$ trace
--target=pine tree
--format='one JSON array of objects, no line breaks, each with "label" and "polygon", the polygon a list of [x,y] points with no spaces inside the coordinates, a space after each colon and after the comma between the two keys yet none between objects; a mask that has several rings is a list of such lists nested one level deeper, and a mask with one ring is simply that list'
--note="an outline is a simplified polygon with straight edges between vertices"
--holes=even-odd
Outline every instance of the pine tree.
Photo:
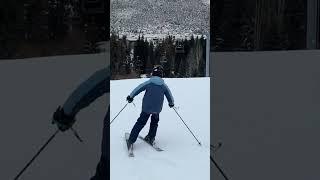
[{"label": "pine tree", "polygon": [[118,36],[114,33],[112,33],[110,39],[110,59],[112,59],[111,62],[111,75],[113,80],[119,73],[119,69],[120,65],[119,56],[118,50],[119,50],[118,40]]}]

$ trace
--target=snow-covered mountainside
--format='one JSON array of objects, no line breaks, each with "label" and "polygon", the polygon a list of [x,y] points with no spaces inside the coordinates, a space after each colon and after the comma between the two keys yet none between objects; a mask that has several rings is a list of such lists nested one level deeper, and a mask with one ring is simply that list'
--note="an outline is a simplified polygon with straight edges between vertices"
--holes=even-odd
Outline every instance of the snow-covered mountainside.
[{"label": "snow-covered mountainside", "polygon": [[144,33],[153,34],[183,34],[187,35],[196,34],[204,34],[209,32],[209,0],[173,0],[169,1],[163,0],[134,0],[130,1],[124,0],[113,0],[111,3],[111,27],[112,31],[118,32],[121,34],[128,34],[129,32],[138,33],[141,31]]},{"label": "snow-covered mountainside", "polygon": [[[124,132],[130,132],[141,111],[141,103],[144,92],[135,97],[134,101],[135,105],[129,104],[114,121],[111,125],[110,129],[111,133],[110,144],[111,167],[110,171],[112,179],[149,180],[147,179],[158,180],[176,180],[178,179],[191,180],[199,179],[204,180],[210,180],[210,161],[209,157],[210,153],[209,147],[210,141],[210,82],[209,78],[191,78],[187,79],[164,79],[170,89],[175,99],[175,104],[178,108],[177,110],[190,128],[201,142],[203,146],[199,146],[197,142],[189,132],[177,115],[174,110],[169,108],[166,100],[164,100],[164,105],[160,117],[156,140],[157,145],[166,151],[158,152],[141,140],[138,139],[134,145],[134,151],[135,157],[128,157],[124,136]],[[138,85],[148,79],[135,79],[111,81],[111,92],[110,97],[111,119],[113,119],[126,103],[126,96]],[[145,136],[148,131],[150,120],[139,135]]]}]

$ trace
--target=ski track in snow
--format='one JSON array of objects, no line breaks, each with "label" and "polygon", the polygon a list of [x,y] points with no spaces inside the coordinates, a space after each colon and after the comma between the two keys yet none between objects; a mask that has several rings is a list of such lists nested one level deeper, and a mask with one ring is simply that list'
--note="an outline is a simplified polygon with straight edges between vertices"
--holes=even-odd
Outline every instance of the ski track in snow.
[{"label": "ski track in snow", "polygon": [[[111,179],[149,180],[147,179],[158,180],[166,179],[171,180],[181,179],[188,180],[194,179],[209,180],[210,176],[210,162],[209,158],[210,152],[209,148],[210,140],[210,97],[209,78],[200,78],[178,79],[164,79],[169,87],[175,99],[175,105],[179,107],[178,112],[203,145],[199,146],[197,142],[193,137],[174,111],[168,107],[168,103],[166,99],[164,100],[163,109],[160,115],[160,120],[156,140],[157,145],[165,151],[159,153],[139,138],[134,145],[134,153],[135,157],[128,157],[128,153],[124,137],[125,132],[130,132],[140,113],[144,91],[134,98],[135,106],[131,103],[124,109],[111,126],[110,152],[111,154]],[[123,80],[111,81],[111,93],[110,98],[111,106],[111,120],[119,112],[126,103],[126,96],[138,85],[148,79],[132,79],[128,80]],[[139,135],[145,136],[148,132],[150,119]]]}]

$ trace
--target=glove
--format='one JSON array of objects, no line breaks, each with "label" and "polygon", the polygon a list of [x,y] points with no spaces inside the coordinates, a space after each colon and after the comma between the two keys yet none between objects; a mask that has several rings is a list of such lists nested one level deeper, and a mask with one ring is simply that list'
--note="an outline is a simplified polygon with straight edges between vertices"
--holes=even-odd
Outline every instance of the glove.
[{"label": "glove", "polygon": [[174,104],[169,104],[169,107],[172,108],[174,107]]},{"label": "glove", "polygon": [[64,109],[59,106],[55,112],[54,111],[53,117],[52,124],[57,124],[58,127],[60,131],[64,132],[65,131],[72,127],[76,120],[74,116],[72,116],[65,114]]},{"label": "glove", "polygon": [[130,104],[133,100],[133,98],[129,96],[127,96],[127,100]]}]

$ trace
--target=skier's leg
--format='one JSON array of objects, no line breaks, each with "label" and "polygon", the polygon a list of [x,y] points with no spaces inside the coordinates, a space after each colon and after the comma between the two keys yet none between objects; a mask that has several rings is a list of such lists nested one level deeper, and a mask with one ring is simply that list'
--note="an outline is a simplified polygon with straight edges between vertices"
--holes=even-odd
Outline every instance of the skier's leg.
[{"label": "skier's leg", "polygon": [[130,143],[134,143],[136,140],[139,134],[142,129],[146,124],[150,115],[150,114],[143,112],[141,112],[140,116],[137,120],[137,121],[132,129],[130,134],[129,141]]},{"label": "skier's leg", "polygon": [[151,119],[149,132],[147,136],[153,141],[155,138],[158,126],[159,118],[159,114],[152,114]]},{"label": "skier's leg", "polygon": [[103,130],[102,146],[101,147],[102,156],[106,159],[109,159],[110,151],[110,127],[109,129],[110,123],[109,125],[110,119],[110,105],[108,108],[108,111],[104,119]]},{"label": "skier's leg", "polygon": [[107,172],[111,169],[108,167],[107,166],[110,161],[110,138],[109,139],[110,132],[109,123],[108,123],[110,120],[110,107],[108,107],[108,111],[104,119],[103,128],[103,133],[101,149],[101,156],[100,161],[97,166],[96,168],[96,172],[94,176],[94,177],[91,178],[91,180],[103,180],[107,179],[109,173]]},{"label": "skier's leg", "polygon": [[96,174],[89,180],[103,180],[107,179],[108,176],[107,171],[109,171],[109,169],[111,168],[107,167],[107,159],[105,159],[102,155],[100,159],[100,160],[96,168]]}]

